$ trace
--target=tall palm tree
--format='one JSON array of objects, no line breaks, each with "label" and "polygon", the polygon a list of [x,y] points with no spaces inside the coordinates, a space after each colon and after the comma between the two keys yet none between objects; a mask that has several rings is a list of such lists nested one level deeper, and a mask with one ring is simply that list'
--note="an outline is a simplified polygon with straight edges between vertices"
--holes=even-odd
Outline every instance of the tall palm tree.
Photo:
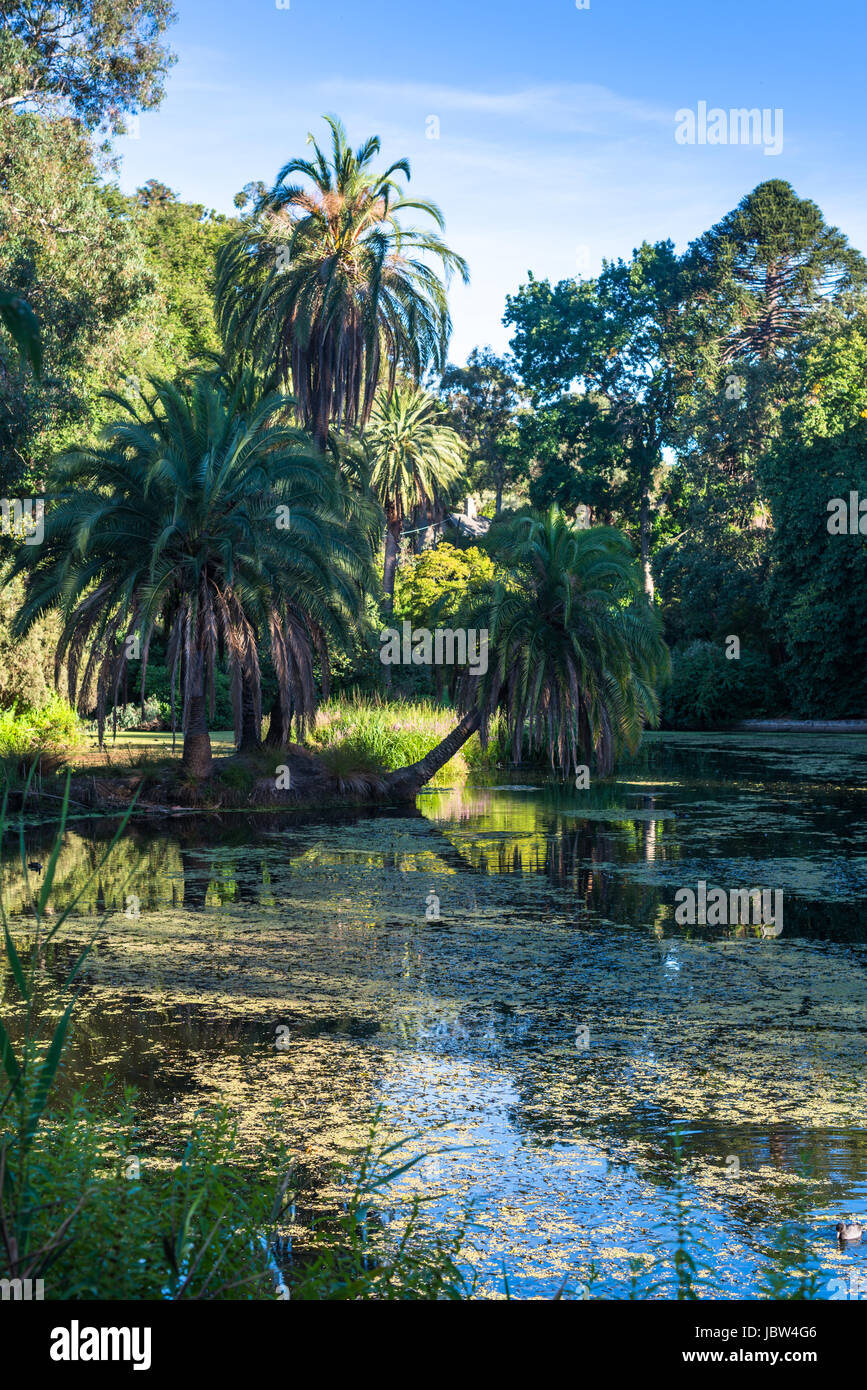
[{"label": "tall palm tree", "polygon": [[[410,164],[403,158],[379,173],[371,165],[380,151],[380,138],[371,136],[353,153],[339,119],[326,115],[332,146],[330,161],[310,134],[314,158],[289,160],[249,224],[225,245],[218,260],[216,293],[219,323],[225,342],[274,374],[275,383],[291,386],[301,421],[323,449],[331,426],[345,432],[366,425],[382,377],[392,390],[399,367],[419,380],[426,366],[443,368],[451,326],[445,292],[455,270],[468,282],[467,264],[443,242],[444,220],[435,204],[406,197],[397,175],[410,179]],[[433,220],[435,231],[402,225],[406,213],[419,213]]]},{"label": "tall palm tree", "polygon": [[464,474],[465,449],[458,433],[442,421],[442,406],[427,392],[406,383],[398,383],[392,393],[381,391],[376,397],[365,439],[371,461],[371,486],[385,511],[386,523],[383,585],[388,611],[393,605],[395,576],[401,535],[406,518],[415,506],[428,506],[453,494]]},{"label": "tall palm tree", "polygon": [[22,635],[48,606],[61,608],[65,621],[56,654],[56,675],[66,659],[70,700],[84,713],[94,683],[101,738],[107,698],[115,699],[138,637],[144,693],[149,645],[158,623],[166,634],[174,721],[177,678],[182,692],[183,763],[194,776],[205,776],[212,770],[207,705],[213,718],[215,666],[224,655],[230,673],[236,730],[239,735],[246,683],[260,712],[259,634],[267,633],[287,735],[292,716],[301,730],[315,715],[314,659],[331,640],[344,638],[370,570],[367,539],[351,525],[335,470],[288,418],[293,402],[272,394],[239,413],[242,386],[233,395],[203,375],[179,387],[156,379],[138,407],[115,395],[124,417],[106,426],[96,447],[77,449],[56,462],[47,492],[54,496],[38,555],[20,555],[14,568],[34,567],[25,603],[16,618],[15,631]]},{"label": "tall palm tree", "polygon": [[455,673],[454,699],[463,716],[455,730],[422,760],[389,776],[391,790],[411,796],[478,730],[484,742],[493,715],[500,710],[507,720],[517,758],[524,749],[547,752],[552,765],[567,773],[592,762],[600,776],[611,771],[619,748],[636,748],[644,726],[658,723],[659,705],[656,687],[668,671],[668,657],[657,616],[644,595],[629,540],[611,528],[577,529],[555,507],[544,516],[525,515],[491,530],[489,544],[504,573],[487,591],[475,595],[453,624],[488,628],[488,670],[475,676],[467,667]]}]

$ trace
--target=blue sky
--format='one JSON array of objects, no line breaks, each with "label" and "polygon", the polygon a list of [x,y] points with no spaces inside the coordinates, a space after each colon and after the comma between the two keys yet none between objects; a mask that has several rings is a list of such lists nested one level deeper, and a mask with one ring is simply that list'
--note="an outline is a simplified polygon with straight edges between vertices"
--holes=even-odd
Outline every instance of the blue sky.
[{"label": "blue sky", "polygon": [[[233,195],[251,179],[271,182],[282,162],[303,151],[308,130],[322,135],[321,113],[340,114],[355,145],[373,131],[382,137],[384,159],[410,156],[413,192],[438,202],[446,215],[448,241],[470,261],[471,285],[452,290],[452,359],[460,362],[477,342],[505,349],[509,334],[501,322],[506,296],[533,274],[554,279],[597,270],[603,256],[627,256],[640,241],[671,237],[679,248],[714,223],[762,179],[786,178],[867,253],[867,226],[863,56],[867,22],[864,0],[720,0],[590,0],[586,10],[570,0],[292,0],[285,10],[270,0],[176,0],[179,19],[170,36],[178,56],[161,110],[140,118],[138,138],[119,140],[122,186],[130,191],[150,177],[160,178],[187,199],[230,213]],[[783,150],[767,155],[761,145],[680,145],[674,140],[676,110],[711,107],[783,110]],[[431,115],[439,118],[439,139],[428,139]]]}]

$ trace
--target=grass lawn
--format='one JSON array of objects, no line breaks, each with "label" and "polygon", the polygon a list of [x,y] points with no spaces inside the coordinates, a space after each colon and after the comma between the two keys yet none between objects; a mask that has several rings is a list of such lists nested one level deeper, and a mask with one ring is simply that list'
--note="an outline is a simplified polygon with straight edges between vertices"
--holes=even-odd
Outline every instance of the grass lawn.
[{"label": "grass lawn", "polygon": [[[119,731],[116,740],[107,732],[104,741],[104,748],[110,752],[121,749],[138,750],[145,748],[171,754],[172,744],[172,732],[156,731]],[[216,756],[234,750],[234,734],[230,731],[212,731],[210,735],[212,750]],[[181,756],[183,741],[182,735],[179,731],[175,737],[175,751],[177,756]],[[97,735],[87,735],[86,746],[93,749],[98,749]]]}]

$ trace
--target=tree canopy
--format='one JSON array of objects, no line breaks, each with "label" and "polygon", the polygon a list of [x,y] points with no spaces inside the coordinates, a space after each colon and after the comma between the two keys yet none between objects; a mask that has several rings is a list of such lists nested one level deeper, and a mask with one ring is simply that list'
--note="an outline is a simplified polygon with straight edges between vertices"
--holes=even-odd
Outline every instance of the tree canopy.
[{"label": "tree canopy", "polygon": [[162,37],[176,17],[171,0],[63,0],[32,0],[24,6],[17,0],[0,0],[0,107],[68,113],[90,130],[104,125],[117,134],[124,130],[124,115],[157,107],[163,98],[165,76],[174,59]]}]

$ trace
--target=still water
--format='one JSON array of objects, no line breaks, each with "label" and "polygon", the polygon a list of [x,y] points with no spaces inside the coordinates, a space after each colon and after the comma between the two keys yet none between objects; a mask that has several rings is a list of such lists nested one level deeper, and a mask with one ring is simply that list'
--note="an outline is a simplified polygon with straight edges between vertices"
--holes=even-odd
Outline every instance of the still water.
[{"label": "still water", "polygon": [[[287,821],[271,814],[136,823],[81,901],[57,957],[58,970],[98,911],[108,913],[90,963],[65,1085],[107,1074],[138,1087],[146,1120],[156,1131],[217,1100],[238,1108],[244,1143],[254,1146],[267,1112],[279,1101],[285,1137],[313,1176],[362,1141],[378,1107],[387,1134],[405,1134],[426,1159],[400,1182],[423,1193],[431,1226],[467,1225],[463,1257],[487,1295],[554,1296],[624,1297],[632,1279],[657,1280],[656,1296],[670,1295],[676,1178],[717,1297],[759,1297],[764,1271],[814,1272],[821,1298],[867,1283],[867,1243],[837,1250],[833,1227],[839,1216],[867,1213],[867,1019],[867,738],[825,735],[657,735],[616,781],[579,790],[510,769],[489,784],[422,794],[415,812]],[[679,926],[674,917],[675,893],[702,880],[726,890],[759,886],[784,893],[784,931],[765,937],[757,926]],[[59,863],[57,904],[75,895],[104,850],[112,825],[73,820]],[[4,846],[4,898],[13,916],[28,905],[14,844]],[[51,829],[27,830],[27,857],[44,861]]]}]

